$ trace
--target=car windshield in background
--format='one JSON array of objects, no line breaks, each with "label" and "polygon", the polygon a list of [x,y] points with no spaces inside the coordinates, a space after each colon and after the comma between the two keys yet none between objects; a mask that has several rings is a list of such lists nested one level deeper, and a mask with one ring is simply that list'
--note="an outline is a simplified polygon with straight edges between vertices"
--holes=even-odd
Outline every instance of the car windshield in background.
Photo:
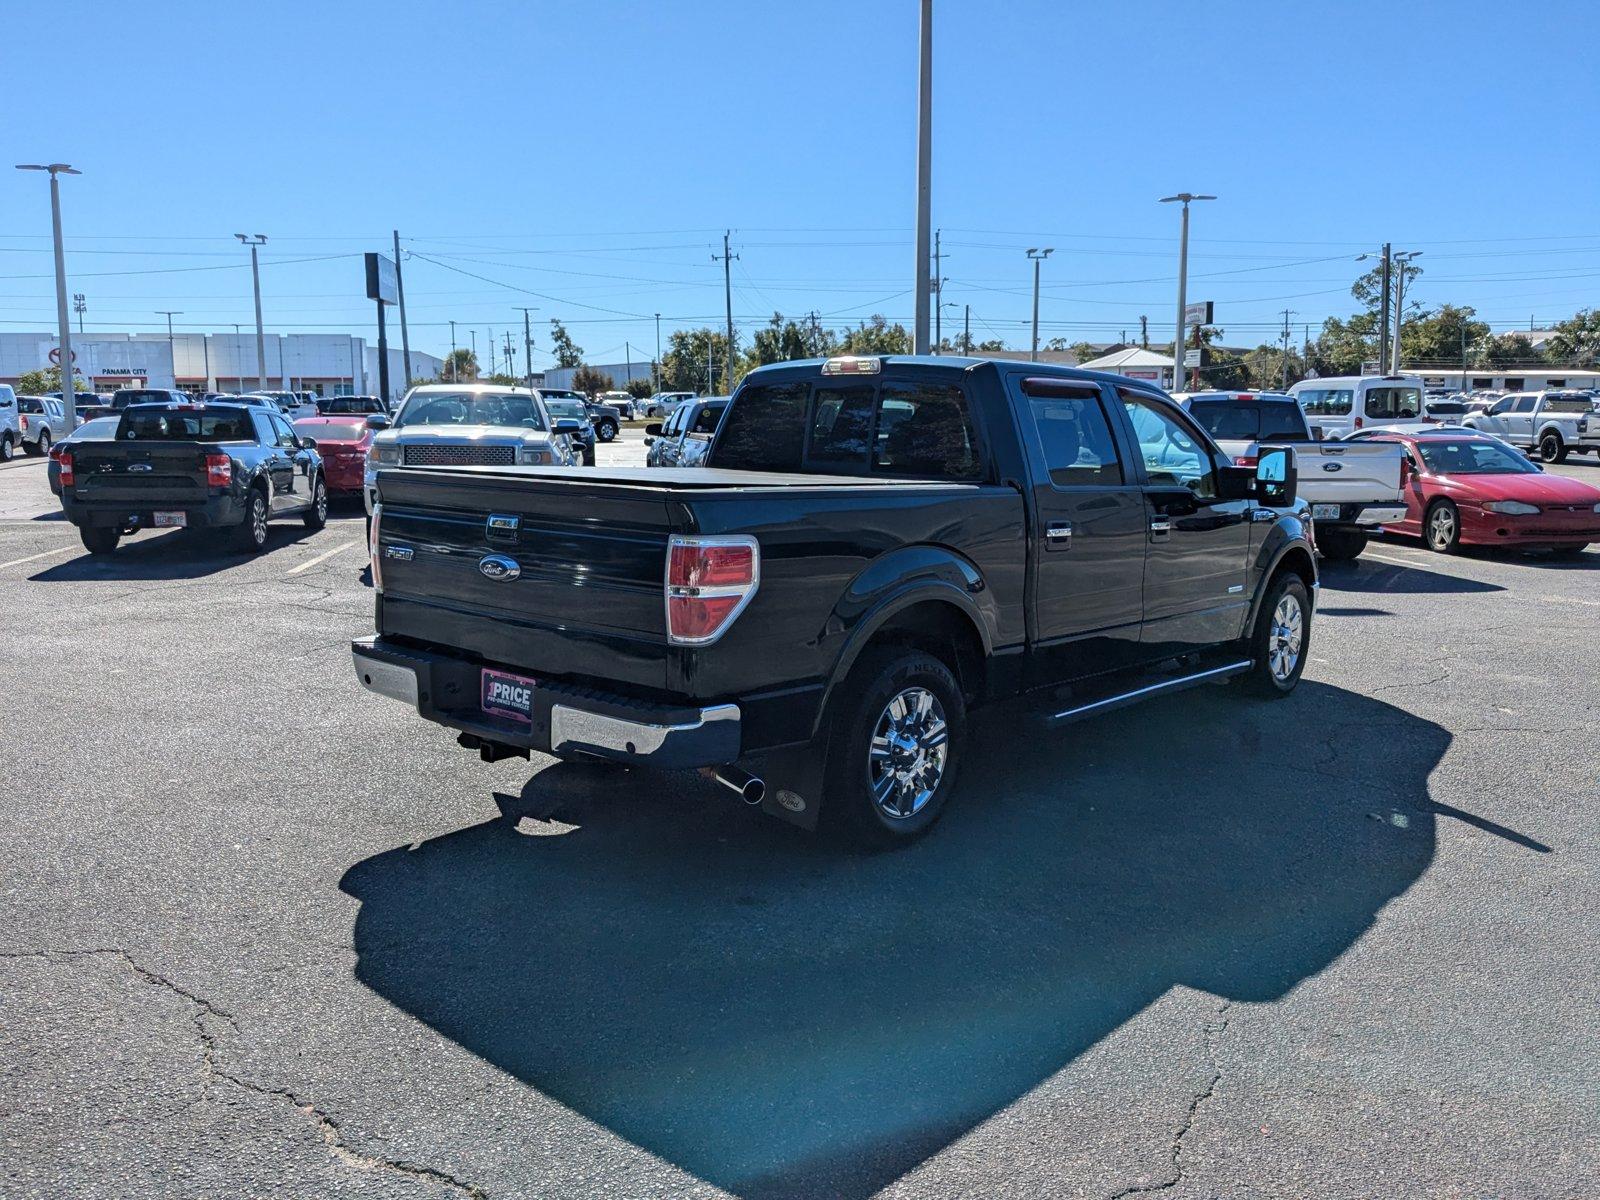
[{"label": "car windshield in background", "polygon": [[1434,474],[1457,475],[1519,474],[1538,473],[1538,468],[1523,455],[1499,442],[1485,439],[1460,439],[1428,438],[1417,441],[1417,447],[1429,471]]},{"label": "car windshield in background", "polygon": [[1544,411],[1548,412],[1570,414],[1587,414],[1592,411],[1593,405],[1592,401],[1581,397],[1555,397],[1546,399]]},{"label": "car windshield in background", "polygon": [[380,401],[374,398],[335,397],[337,398],[326,398],[317,402],[318,406],[323,413],[332,414],[382,414],[384,410]]},{"label": "car windshield in background", "polygon": [[585,422],[588,418],[587,409],[579,402],[563,400],[553,400],[546,398],[545,407],[552,418],[570,418]]},{"label": "car windshield in background", "polygon": [[292,423],[297,436],[309,437],[322,441],[358,441],[366,434],[366,426],[364,422],[335,422],[306,419]]},{"label": "car windshield in background", "polygon": [[116,440],[218,442],[246,440],[252,436],[250,419],[246,410],[228,409],[204,411],[160,408],[144,410],[135,409],[125,414],[116,436]]},{"label": "car windshield in background", "polygon": [[1453,416],[1465,414],[1467,410],[1467,405],[1463,403],[1450,401],[1432,401],[1427,404],[1427,410],[1430,415],[1439,416]]},{"label": "car windshield in background", "polygon": [[511,427],[544,430],[538,407],[531,398],[524,396],[464,393],[460,394],[425,394],[416,396],[406,403],[396,422],[397,427],[426,426],[484,426]]},{"label": "car windshield in background", "polygon": [[1205,401],[1197,400],[1190,403],[1189,412],[1215,440],[1250,440],[1307,441],[1309,436],[1306,424],[1297,404],[1293,402],[1267,402],[1228,400]]},{"label": "car windshield in background", "polygon": [[169,394],[163,391],[143,390],[119,390],[112,396],[111,403],[113,407],[121,409],[135,404],[148,403],[165,403],[169,401]]}]

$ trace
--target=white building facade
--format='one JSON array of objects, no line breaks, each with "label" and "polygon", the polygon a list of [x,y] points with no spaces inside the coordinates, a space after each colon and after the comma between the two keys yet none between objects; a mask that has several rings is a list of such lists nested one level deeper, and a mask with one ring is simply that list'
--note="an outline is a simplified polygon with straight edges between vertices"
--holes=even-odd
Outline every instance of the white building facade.
[{"label": "white building facade", "polygon": [[[207,391],[240,392],[264,387],[274,390],[311,391],[326,395],[378,393],[378,350],[363,338],[340,334],[267,334],[263,364],[257,360],[255,331],[241,327],[237,333],[175,333],[171,339],[161,333],[76,335],[72,340],[74,374],[100,394],[129,386],[172,387],[196,393]],[[0,382],[15,384],[23,373],[57,365],[59,354],[57,335],[42,333],[0,333]],[[389,345],[390,399],[403,395],[406,377],[402,352],[396,344]],[[433,355],[412,351],[410,378],[426,380],[436,378],[444,362]]]}]

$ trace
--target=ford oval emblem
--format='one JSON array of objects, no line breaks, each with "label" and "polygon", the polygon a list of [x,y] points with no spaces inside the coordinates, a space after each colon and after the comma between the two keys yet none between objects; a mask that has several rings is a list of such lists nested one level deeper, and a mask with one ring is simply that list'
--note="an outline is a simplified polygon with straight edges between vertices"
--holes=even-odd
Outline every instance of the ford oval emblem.
[{"label": "ford oval emblem", "polygon": [[1336,462],[1328,462],[1323,464],[1323,471],[1332,473],[1341,471],[1344,464]]},{"label": "ford oval emblem", "polygon": [[513,581],[519,577],[521,572],[520,564],[515,560],[503,555],[493,554],[484,557],[478,561],[478,570],[487,578],[497,581]]}]

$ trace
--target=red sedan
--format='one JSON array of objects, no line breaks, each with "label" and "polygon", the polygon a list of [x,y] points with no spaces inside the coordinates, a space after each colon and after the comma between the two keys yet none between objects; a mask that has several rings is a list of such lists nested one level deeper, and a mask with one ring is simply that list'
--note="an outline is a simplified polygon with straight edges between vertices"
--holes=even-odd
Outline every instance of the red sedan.
[{"label": "red sedan", "polygon": [[363,486],[363,476],[366,454],[375,430],[366,425],[364,418],[347,416],[309,417],[294,421],[293,426],[297,435],[315,439],[318,452],[323,461],[325,481],[330,496],[359,496]]},{"label": "red sedan", "polygon": [[1517,450],[1492,437],[1466,431],[1372,434],[1360,440],[1399,442],[1408,450],[1401,477],[1408,509],[1404,521],[1385,527],[1393,532],[1421,537],[1430,550],[1452,554],[1460,545],[1499,546],[1552,550],[1563,555],[1579,555],[1589,543],[1600,542],[1600,488],[1571,477],[1546,473]]}]

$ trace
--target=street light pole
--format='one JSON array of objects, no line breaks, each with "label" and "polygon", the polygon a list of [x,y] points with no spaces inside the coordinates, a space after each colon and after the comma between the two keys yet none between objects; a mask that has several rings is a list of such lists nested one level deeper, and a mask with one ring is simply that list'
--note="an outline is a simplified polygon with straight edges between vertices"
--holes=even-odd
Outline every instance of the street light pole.
[{"label": "street light pole", "polygon": [[157,314],[166,316],[168,329],[169,355],[172,364],[173,380],[173,387],[177,388],[177,381],[175,347],[172,318],[177,315],[182,315],[181,310],[156,310]]},{"label": "street light pole", "polygon": [[918,132],[916,202],[916,280],[914,334],[914,354],[925,355],[930,351],[931,253],[931,174],[932,0],[922,0],[920,18]]},{"label": "street light pole", "polygon": [[65,163],[47,164],[19,164],[16,169],[46,171],[50,174],[50,188],[58,317],[58,339],[64,420],[68,434],[77,428],[73,359],[65,266],[58,177],[63,174],[77,175],[82,173]]},{"label": "street light pole", "polygon": [[1178,389],[1184,367],[1185,320],[1187,303],[1186,296],[1188,244],[1189,236],[1189,206],[1192,201],[1215,200],[1216,196],[1204,194],[1181,193],[1160,199],[1160,203],[1181,202],[1182,208],[1177,306],[1177,316],[1174,345],[1173,388]]},{"label": "street light pole", "polygon": [[521,310],[524,314],[525,368],[526,379],[529,390],[533,390],[531,355],[531,327],[529,314],[533,311],[540,311],[537,307],[522,307]]},{"label": "street light pole", "polygon": [[1030,354],[1030,361],[1037,361],[1039,341],[1039,303],[1041,266],[1043,261],[1053,252],[1053,248],[1029,248],[1026,252],[1028,258],[1033,262],[1034,270],[1031,349]]},{"label": "street light pole", "polygon": [[256,323],[256,335],[258,364],[258,391],[265,391],[264,331],[259,274],[258,247],[267,240],[266,235],[256,235],[235,234],[239,240],[250,247]]},{"label": "street light pole", "polygon": [[660,314],[658,311],[655,315],[655,358],[653,365],[654,388],[657,393],[661,392],[660,371]]},{"label": "street light pole", "polygon": [[449,320],[451,331],[451,383],[459,382],[459,371],[457,359],[456,332],[456,320]]},{"label": "street light pole", "polygon": [[401,329],[403,364],[403,374],[406,390],[409,391],[412,382],[407,317],[404,292],[400,245],[398,230],[393,230],[393,239],[397,297]]},{"label": "street light pole", "polygon": [[1392,373],[1399,374],[1401,370],[1401,334],[1403,323],[1403,301],[1406,267],[1413,259],[1421,255],[1423,251],[1411,251],[1392,254],[1393,272],[1395,279],[1395,311],[1392,358]]}]

